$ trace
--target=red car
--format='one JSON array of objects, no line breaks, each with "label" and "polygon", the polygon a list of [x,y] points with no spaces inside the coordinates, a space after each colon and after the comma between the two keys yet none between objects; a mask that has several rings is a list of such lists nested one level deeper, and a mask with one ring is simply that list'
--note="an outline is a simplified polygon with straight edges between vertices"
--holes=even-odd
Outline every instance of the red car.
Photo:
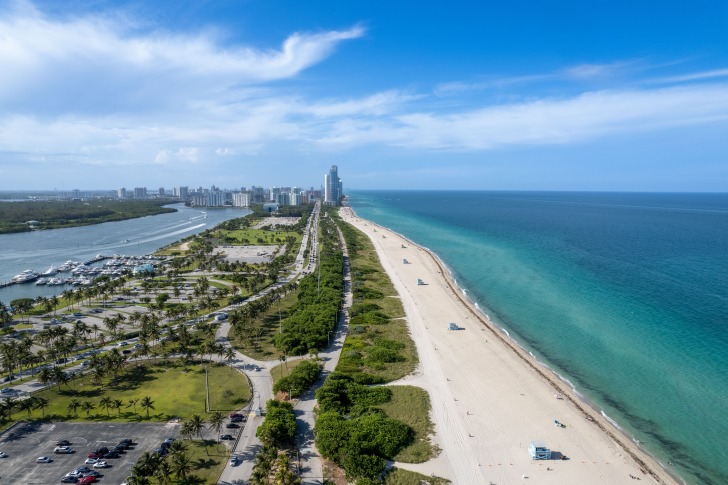
[{"label": "red car", "polygon": [[87,454],[87,458],[100,458],[104,455],[99,453],[94,452]]},{"label": "red car", "polygon": [[87,476],[80,478],[80,479],[77,483],[80,485],[89,484],[93,483],[96,481],[96,477],[92,476]]}]

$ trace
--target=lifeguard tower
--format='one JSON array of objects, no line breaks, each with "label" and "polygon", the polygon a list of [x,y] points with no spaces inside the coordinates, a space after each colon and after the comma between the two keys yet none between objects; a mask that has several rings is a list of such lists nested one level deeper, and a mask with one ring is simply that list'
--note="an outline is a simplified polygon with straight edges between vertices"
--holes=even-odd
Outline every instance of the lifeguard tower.
[{"label": "lifeguard tower", "polygon": [[545,443],[538,441],[532,441],[529,446],[528,450],[532,460],[547,460],[551,459],[551,450],[546,447]]}]

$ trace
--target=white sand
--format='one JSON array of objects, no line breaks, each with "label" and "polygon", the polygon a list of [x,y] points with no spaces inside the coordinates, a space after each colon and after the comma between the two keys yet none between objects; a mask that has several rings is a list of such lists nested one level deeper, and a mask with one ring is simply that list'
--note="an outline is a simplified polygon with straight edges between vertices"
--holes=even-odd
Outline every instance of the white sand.
[{"label": "white sand", "polygon": [[[430,395],[438,445],[444,449],[441,457],[426,464],[402,467],[450,478],[456,485],[529,483],[552,484],[678,483],[667,472],[597,413],[580,401],[567,385],[510,340],[462,297],[433,255],[393,232],[357,217],[348,207],[341,210],[343,218],[367,234],[373,242],[382,263],[403,301],[411,334],[417,346],[420,362],[418,373],[407,380],[426,389]],[[529,442],[539,439],[555,452],[554,456],[565,455],[569,460],[532,461],[528,453]],[[455,322],[463,329],[455,331],[446,329],[449,322]],[[563,428],[555,426],[555,419],[567,425]],[[427,284],[417,285],[418,277]],[[402,264],[405,257],[410,264]]]}]

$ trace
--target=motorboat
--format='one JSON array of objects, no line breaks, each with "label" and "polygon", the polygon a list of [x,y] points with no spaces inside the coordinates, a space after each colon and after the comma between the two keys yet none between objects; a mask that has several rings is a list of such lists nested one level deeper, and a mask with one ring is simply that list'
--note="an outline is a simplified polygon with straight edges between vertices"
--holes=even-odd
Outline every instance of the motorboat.
[{"label": "motorboat", "polygon": [[48,278],[42,277],[38,279],[37,279],[35,283],[35,285],[45,285],[49,282]]},{"label": "motorboat", "polygon": [[26,283],[34,280],[40,277],[38,273],[28,269],[13,277],[12,280],[15,283]]},{"label": "motorboat", "polygon": [[58,267],[57,269],[54,265],[51,265],[48,270],[44,271],[46,272],[41,273],[41,276],[51,276],[55,275],[58,271]]}]

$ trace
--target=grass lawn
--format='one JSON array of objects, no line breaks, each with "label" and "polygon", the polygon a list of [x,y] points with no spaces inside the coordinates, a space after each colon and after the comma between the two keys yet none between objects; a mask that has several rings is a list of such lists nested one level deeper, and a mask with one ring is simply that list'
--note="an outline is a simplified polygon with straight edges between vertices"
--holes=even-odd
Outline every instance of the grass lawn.
[{"label": "grass lawn", "polygon": [[[156,364],[145,362],[141,365],[129,365],[126,371],[115,382],[110,378],[104,379],[101,385],[94,384],[89,376],[70,381],[68,386],[55,386],[33,394],[48,399],[50,405],[44,410],[32,410],[30,415],[25,411],[15,411],[14,419],[43,419],[85,421],[166,421],[174,417],[185,418],[197,413],[204,416],[205,400],[205,367],[199,364],[186,366],[180,361],[167,361]],[[250,398],[250,389],[244,376],[238,371],[226,366],[211,364],[209,368],[210,403],[212,410],[230,412],[240,409]],[[68,406],[73,398],[83,403],[88,401],[95,407],[87,412],[80,407],[75,412],[69,412]],[[107,409],[99,403],[103,397],[122,400],[123,406],[119,409]],[[140,406],[141,399],[148,395],[154,403],[147,416],[147,410]],[[139,399],[132,405],[132,399]]]},{"label": "grass lawn", "polygon": [[201,440],[195,440],[191,441],[184,441],[187,445],[187,453],[193,465],[193,471],[186,481],[173,480],[172,484],[215,484],[227,463],[229,457],[229,453],[224,444],[219,444],[211,440],[206,440],[206,449]]},{"label": "grass lawn", "polygon": [[[353,227],[358,237],[358,249],[351,257],[352,279],[355,286],[371,290],[370,297],[357,302],[365,304],[370,303],[376,304],[389,319],[388,323],[378,324],[352,324],[346,339],[337,370],[345,372],[363,372],[383,378],[387,382],[399,379],[413,372],[418,360],[415,346],[409,334],[401,301],[381,265],[371,242],[365,235]],[[397,351],[401,359],[387,363],[373,361],[368,357],[376,350],[378,341],[393,341],[400,347]]]},{"label": "grass lawn", "polygon": [[434,427],[429,417],[430,407],[430,399],[426,391],[418,387],[410,386],[389,386],[392,392],[392,398],[390,402],[377,406],[384,411],[390,417],[403,422],[411,427],[415,433],[414,442],[398,453],[395,457],[396,461],[407,463],[421,463],[435,457],[439,451],[436,446],[432,445],[428,438]]},{"label": "grass lawn", "polygon": [[426,476],[419,473],[397,468],[395,467],[385,476],[384,483],[386,485],[420,485],[424,483],[432,485],[445,485],[451,483],[449,480],[443,478],[431,476]]},{"label": "grass lawn", "polygon": [[287,237],[295,237],[294,247],[301,244],[302,235],[294,231],[282,230],[270,230],[247,228],[249,229],[240,229],[231,231],[225,230],[215,231],[214,236],[221,235],[220,239],[222,244],[257,245],[262,245],[285,244]]}]

